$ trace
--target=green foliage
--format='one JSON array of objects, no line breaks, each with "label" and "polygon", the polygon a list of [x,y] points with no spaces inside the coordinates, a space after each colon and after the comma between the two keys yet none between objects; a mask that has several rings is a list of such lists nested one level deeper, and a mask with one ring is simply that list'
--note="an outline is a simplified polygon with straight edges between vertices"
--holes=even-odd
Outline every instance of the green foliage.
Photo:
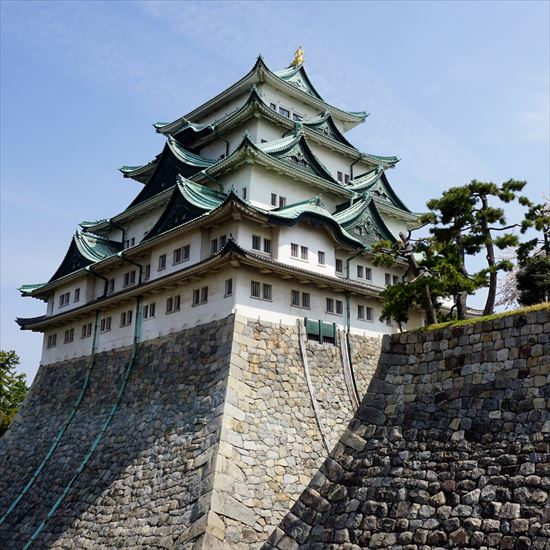
[{"label": "green foliage", "polygon": [[550,256],[542,255],[528,258],[523,261],[516,275],[517,286],[519,293],[518,300],[521,305],[527,306],[550,301]]},{"label": "green foliage", "polygon": [[520,264],[523,262],[540,247],[540,249],[545,256],[550,256],[550,201],[539,204],[532,204],[528,201],[525,201],[524,205],[529,206],[528,210],[521,225],[521,232],[525,233],[528,229],[532,228],[541,234],[540,238],[536,237],[520,245],[517,250],[517,257]]},{"label": "green foliage", "polygon": [[18,355],[13,351],[0,351],[0,437],[7,430],[20,404],[23,400],[28,389],[25,374],[16,374],[16,368],[20,361]]}]

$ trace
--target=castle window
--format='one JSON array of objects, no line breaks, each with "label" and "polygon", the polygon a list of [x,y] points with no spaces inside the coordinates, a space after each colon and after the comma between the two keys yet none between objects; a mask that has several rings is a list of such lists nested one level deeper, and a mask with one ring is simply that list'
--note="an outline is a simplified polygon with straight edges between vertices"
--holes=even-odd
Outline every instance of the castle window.
[{"label": "castle window", "polygon": [[365,306],[361,305],[358,305],[357,308],[358,314],[357,312],[358,319],[363,320],[365,319]]},{"label": "castle window", "polygon": [[343,273],[343,260],[337,258],[335,261],[335,271],[340,274]]},{"label": "castle window", "polygon": [[159,256],[158,265],[158,271],[164,270],[166,267],[166,254],[163,254]]},{"label": "castle window", "polygon": [[107,293],[113,293],[115,289],[115,278],[111,278],[110,280],[109,278],[108,284]]},{"label": "castle window", "polygon": [[373,311],[371,307],[366,307],[366,319],[370,321],[372,321],[373,317],[372,315]]},{"label": "castle window", "polygon": [[80,288],[76,288],[74,292],[73,302],[78,302],[80,299]]},{"label": "castle window", "polygon": [[344,180],[346,184],[349,184],[350,178],[348,174],[345,174],[344,176]]},{"label": "castle window", "polygon": [[336,300],[335,302],[336,310],[336,314],[341,315],[343,314],[343,302],[340,300]]},{"label": "castle window", "polygon": [[87,323],[82,326],[81,333],[81,338],[83,339],[91,336],[92,332],[92,323]]},{"label": "castle window", "polygon": [[359,278],[363,278],[364,274],[364,270],[363,266],[359,265],[357,265],[357,277]]},{"label": "castle window", "polygon": [[385,286],[391,286],[392,282],[391,278],[391,274],[387,273],[385,273]]},{"label": "castle window", "polygon": [[57,342],[57,334],[51,334],[48,336],[47,343],[47,348],[52,348],[56,346]]},{"label": "castle window", "polygon": [[270,108],[274,110],[277,110],[277,106],[276,104],[271,102],[270,104]]},{"label": "castle window", "polygon": [[125,240],[124,247],[126,249],[135,245],[135,237],[133,237],[130,239]]},{"label": "castle window", "polygon": [[68,292],[61,295],[60,294],[59,301],[59,307],[63,307],[69,303],[70,299],[70,292]]},{"label": "castle window", "polygon": [[321,265],[325,265],[325,252],[323,251],[318,251],[318,264]]},{"label": "castle window", "polygon": [[216,238],[211,240],[211,254],[216,254],[218,250],[218,239]]},{"label": "castle window", "polygon": [[301,292],[296,290],[291,290],[291,305],[295,307],[300,307],[310,309],[310,294],[305,292]]},{"label": "castle window", "polygon": [[302,119],[302,118],[299,114],[295,113],[293,113],[293,120],[296,121],[301,121]]},{"label": "castle window", "polygon": [[185,261],[189,259],[190,245],[186,245],[181,247],[174,250],[173,255],[173,265]]},{"label": "castle window", "polygon": [[74,329],[72,328],[70,329],[65,331],[64,340],[64,342],[65,344],[73,342],[74,338]]},{"label": "castle window", "polygon": [[343,180],[343,173],[340,171],[338,171],[337,174],[337,180],[340,182],[344,181]]},{"label": "castle window", "polygon": [[232,278],[225,280],[225,292],[224,297],[231,296],[233,293],[233,283]]},{"label": "castle window", "polygon": [[111,330],[111,317],[105,317],[107,318],[102,318],[100,324],[100,332],[106,332]]},{"label": "castle window", "polygon": [[365,279],[370,280],[372,280],[372,269],[367,267],[365,269]]},{"label": "castle window", "polygon": [[208,288],[207,286],[199,289],[195,289],[193,292],[193,296],[192,305],[194,306],[205,303],[208,301]]},{"label": "castle window", "polygon": [[269,239],[264,239],[263,251],[267,254],[271,254],[271,240]]},{"label": "castle window", "polygon": [[279,113],[283,116],[287,118],[290,118],[290,111],[282,107],[279,107]]},{"label": "castle window", "polygon": [[257,235],[252,235],[252,249],[255,250],[260,251],[261,249],[261,237]]},{"label": "castle window", "polygon": [[150,278],[150,274],[151,268],[150,264],[146,264],[144,268],[144,281],[148,281]]},{"label": "castle window", "polygon": [[251,297],[265,300],[270,301],[272,300],[272,285],[264,283],[262,284],[256,281],[251,281]]},{"label": "castle window", "polygon": [[122,327],[126,326],[131,325],[132,321],[133,314],[132,310],[129,310],[129,311],[121,313],[120,326]]},{"label": "castle window", "polygon": [[167,298],[166,307],[166,313],[168,314],[180,310],[181,302],[180,294],[175,296]]},{"label": "castle window", "polygon": [[273,206],[277,206],[277,194],[273,193],[271,193],[271,205]]},{"label": "castle window", "polygon": [[395,285],[399,284],[399,277],[395,275],[393,275],[392,280],[392,284]]},{"label": "castle window", "polygon": [[124,287],[130,286],[135,284],[136,280],[136,270],[131,271],[124,274]]},{"label": "castle window", "polygon": [[308,259],[308,247],[302,246],[300,247],[301,253],[301,259],[307,261]]},{"label": "castle window", "polygon": [[291,257],[296,258],[298,258],[299,249],[299,245],[295,243],[291,243]]},{"label": "castle window", "polygon": [[155,317],[155,311],[156,307],[154,302],[150,303],[143,306],[143,319],[147,319]]},{"label": "castle window", "polygon": [[286,197],[280,196],[279,199],[279,207],[281,208],[287,205],[287,201]]},{"label": "castle window", "polygon": [[334,311],[334,300],[331,298],[326,298],[326,312],[329,313],[333,313]]}]

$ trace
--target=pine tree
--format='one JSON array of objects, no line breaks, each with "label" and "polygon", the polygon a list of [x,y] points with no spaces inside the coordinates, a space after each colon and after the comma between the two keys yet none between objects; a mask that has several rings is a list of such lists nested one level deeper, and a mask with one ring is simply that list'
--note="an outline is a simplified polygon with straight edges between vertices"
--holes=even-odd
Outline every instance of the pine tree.
[{"label": "pine tree", "polygon": [[16,374],[16,368],[20,361],[18,355],[13,351],[0,351],[0,436],[3,435],[8,428],[27,392],[26,378],[26,374]]}]

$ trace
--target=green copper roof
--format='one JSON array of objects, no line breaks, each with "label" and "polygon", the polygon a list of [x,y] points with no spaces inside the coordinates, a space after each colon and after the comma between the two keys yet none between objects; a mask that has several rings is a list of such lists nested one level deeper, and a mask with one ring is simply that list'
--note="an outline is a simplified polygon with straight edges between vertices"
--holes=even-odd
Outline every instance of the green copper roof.
[{"label": "green copper roof", "polygon": [[354,204],[343,210],[334,214],[335,220],[347,230],[351,232],[367,246],[380,240],[388,240],[395,243],[395,238],[392,233],[386,225],[382,217],[378,211],[374,200],[369,196],[363,196],[357,200]]},{"label": "green copper roof", "polygon": [[211,210],[222,204],[227,197],[226,194],[211,189],[205,186],[191,181],[181,176],[179,176],[177,180],[177,185],[182,196],[191,204],[205,210]]},{"label": "green copper roof", "polygon": [[79,225],[82,229],[86,229],[104,223],[108,221],[107,219],[99,219],[94,221],[86,220],[80,222]]},{"label": "green copper roof", "polygon": [[289,68],[273,72],[276,76],[299,89],[320,100],[324,101],[311,82],[302,64],[297,67],[289,67]]},{"label": "green copper roof", "polygon": [[306,119],[302,121],[304,127],[312,130],[320,134],[338,141],[351,148],[356,149],[344,136],[335,124],[332,115],[328,110],[316,116]]},{"label": "green copper roof", "polygon": [[121,243],[109,240],[91,233],[83,232],[76,232],[72,239],[67,252],[62,262],[54,274],[48,282],[53,281],[96,262],[104,259],[120,251],[122,246]]},{"label": "green copper roof", "polygon": [[182,146],[172,137],[168,137],[167,143],[171,150],[176,156],[180,160],[186,164],[197,167],[202,168],[206,168],[217,162],[216,160],[212,159],[205,158],[199,155],[197,155],[189,151]]},{"label": "green copper roof", "polygon": [[312,198],[269,211],[269,215],[270,219],[274,218],[285,219],[291,221],[298,221],[306,217],[311,216],[319,218],[330,223],[337,233],[352,243],[362,245],[361,241],[349,233],[326,208],[319,195]]},{"label": "green copper roof", "polygon": [[328,180],[332,183],[339,185],[328,170],[312,151],[304,137],[301,127],[297,126],[296,130],[288,136],[280,139],[256,145],[261,151],[282,161],[298,169],[304,170],[324,179]]},{"label": "green copper roof", "polygon": [[142,183],[145,183],[153,172],[155,168],[158,161],[158,155],[155,159],[143,165],[131,166],[124,165],[118,169],[125,176],[123,177],[131,178]]},{"label": "green copper roof", "polygon": [[362,192],[367,190],[375,183],[380,179],[383,173],[381,169],[377,169],[358,178],[352,180],[348,188],[349,189],[358,192]]},{"label": "green copper roof", "polygon": [[46,283],[40,283],[36,284],[28,284],[22,285],[17,289],[23,294],[29,294],[38,289],[44,286],[45,286]]}]

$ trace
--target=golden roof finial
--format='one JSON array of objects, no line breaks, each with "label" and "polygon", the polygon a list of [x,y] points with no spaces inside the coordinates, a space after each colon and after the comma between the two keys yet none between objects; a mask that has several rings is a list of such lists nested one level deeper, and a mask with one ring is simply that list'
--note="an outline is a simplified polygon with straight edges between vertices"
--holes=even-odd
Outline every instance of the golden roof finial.
[{"label": "golden roof finial", "polygon": [[291,62],[290,67],[294,67],[295,68],[303,64],[304,62],[304,51],[302,47],[303,46],[299,46],[295,52],[293,61]]}]

